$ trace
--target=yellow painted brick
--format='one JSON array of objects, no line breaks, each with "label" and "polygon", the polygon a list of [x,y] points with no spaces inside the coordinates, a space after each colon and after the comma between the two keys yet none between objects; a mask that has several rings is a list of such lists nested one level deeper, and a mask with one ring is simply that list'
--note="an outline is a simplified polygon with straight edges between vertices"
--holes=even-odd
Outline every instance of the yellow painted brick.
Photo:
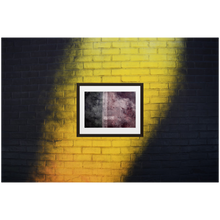
[{"label": "yellow painted brick", "polygon": [[51,133],[46,132],[45,134],[45,138],[48,140],[52,140],[61,139],[63,138],[63,134],[58,132],[49,132]]},{"label": "yellow painted brick", "polygon": [[121,82],[121,77],[117,76],[115,76],[109,77],[111,76],[107,77],[109,76],[105,76],[102,78],[102,82],[105,83],[110,83],[117,82],[117,83]]},{"label": "yellow painted brick", "polygon": [[120,169],[120,171],[116,170],[112,170],[112,175],[115,176],[113,175],[118,175],[120,172],[120,175],[126,175],[127,176],[129,172],[128,169]]},{"label": "yellow painted brick", "polygon": [[145,55],[152,54],[156,54],[157,53],[157,49],[151,48],[140,48],[139,51],[140,54],[147,54]]},{"label": "yellow painted brick", "polygon": [[141,37],[143,38],[139,38],[139,41],[154,41],[158,39],[156,38],[145,38]]},{"label": "yellow painted brick", "polygon": [[140,77],[138,76],[122,76],[122,82],[140,82]]},{"label": "yellow painted brick", "polygon": [[120,146],[118,147],[125,146],[130,146],[130,140],[114,140],[116,141],[112,141],[112,146]]},{"label": "yellow painted brick", "polygon": [[147,41],[153,40],[157,40],[157,35],[139,35],[139,40],[149,40]]},{"label": "yellow painted brick", "polygon": [[149,68],[154,67],[158,67],[158,62],[152,62],[148,61],[150,62],[140,62],[140,67],[145,67]]},{"label": "yellow painted brick", "polygon": [[101,168],[102,163],[100,162],[83,162],[83,167],[88,168]]},{"label": "yellow painted brick", "polygon": [[82,162],[64,162],[65,166],[65,167],[72,168],[82,168]]},{"label": "yellow painted brick", "polygon": [[159,78],[160,77],[156,76],[149,75],[147,76],[141,76],[141,82],[158,82]]},{"label": "yellow painted brick", "polygon": [[129,154],[137,152],[140,152],[141,148],[139,147],[127,147],[125,148],[121,148],[121,153],[124,154]]},{"label": "yellow painted brick", "polygon": [[57,132],[73,132],[73,125],[69,124],[64,124],[66,125],[58,126],[54,126],[54,131]]},{"label": "yellow painted brick", "polygon": [[151,103],[167,103],[168,102],[168,98],[162,97],[153,97],[150,99]]},{"label": "yellow painted brick", "polygon": [[111,175],[111,171],[112,173],[111,169],[93,169],[93,174],[96,175],[107,175],[105,176],[110,175]]},{"label": "yellow painted brick", "polygon": [[69,141],[61,140],[63,141],[58,141],[56,142],[56,146],[73,146],[73,141]]},{"label": "yellow painted brick", "polygon": [[81,176],[77,175],[73,175],[69,176],[63,176],[64,182],[82,182]]},{"label": "yellow painted brick", "polygon": [[149,100],[151,99],[148,98],[144,98],[144,104],[151,102]]},{"label": "yellow painted brick", "polygon": [[75,104],[74,99],[70,98],[57,98],[56,101],[56,103],[60,105],[64,105],[68,104],[73,105]]},{"label": "yellow painted brick", "polygon": [[168,40],[174,40],[174,35],[158,35],[157,38],[159,40],[165,41]]},{"label": "yellow painted brick", "polygon": [[88,62],[92,61],[92,56],[77,56],[73,62]]},{"label": "yellow painted brick", "polygon": [[94,147],[90,148],[92,147],[88,148],[83,148],[83,153],[90,154],[100,154],[101,152],[101,148],[96,148]]},{"label": "yellow painted brick", "polygon": [[157,38],[158,41],[174,41],[176,39],[174,38]]},{"label": "yellow painted brick", "polygon": [[56,156],[56,160],[67,161],[72,161],[73,159],[73,155],[67,154],[57,154]]},{"label": "yellow painted brick", "polygon": [[63,176],[51,175],[46,175],[46,182],[63,182],[64,180]]},{"label": "yellow painted brick", "polygon": [[176,65],[175,61],[159,61],[158,63],[158,67],[163,67],[161,68],[168,67],[176,67]]},{"label": "yellow painted brick", "polygon": [[97,42],[101,41],[101,35],[83,35],[83,41],[86,42],[94,42],[99,41]]},{"label": "yellow painted brick", "polygon": [[63,153],[63,148],[61,147],[45,147],[44,150],[45,153]]},{"label": "yellow painted brick", "polygon": [[111,42],[97,42],[99,43],[94,43],[94,48],[110,48],[111,46]]},{"label": "yellow painted brick", "polygon": [[121,63],[119,62],[115,62],[111,61],[113,62],[104,62],[103,64],[103,68],[120,68],[121,67]]},{"label": "yellow painted brick", "polygon": [[148,111],[151,110],[159,110],[160,108],[159,104],[149,104],[144,106],[144,110]]},{"label": "yellow painted brick", "polygon": [[174,89],[173,92],[170,88],[169,90],[161,90],[159,91],[159,95],[160,97],[165,96],[169,96],[167,95],[176,91]]},{"label": "yellow painted brick", "polygon": [[102,176],[97,176],[91,175],[93,176],[86,176],[86,177],[88,180],[88,182],[101,182],[102,180]]},{"label": "yellow painted brick", "polygon": [[177,80],[175,76],[160,76],[159,78],[159,82],[177,82]]},{"label": "yellow painted brick", "polygon": [[130,38],[126,37],[128,38],[120,38],[120,41],[137,41],[139,39],[137,38]]},{"label": "yellow painted brick", "polygon": [[103,176],[102,178],[102,182],[120,182],[120,176],[113,176],[115,177],[109,176]]},{"label": "yellow painted brick", "polygon": [[112,71],[112,75],[148,75],[149,73],[149,69],[113,69]]},{"label": "yellow painted brick", "polygon": [[148,47],[149,46],[149,42],[145,41],[146,42],[143,41],[141,42],[133,42],[131,43],[131,47],[138,47],[139,49],[139,47],[143,48],[144,47]]},{"label": "yellow painted brick", "polygon": [[92,146],[92,141],[86,140],[75,140],[74,142],[74,146],[79,146],[83,147]]},{"label": "yellow painted brick", "polygon": [[183,41],[168,41],[167,43],[168,47],[184,47],[185,46],[185,42]]},{"label": "yellow painted brick", "polygon": [[163,88],[167,89],[168,87],[168,83],[151,83],[150,86],[150,88],[154,89],[158,88],[159,89],[165,89]]},{"label": "yellow painted brick", "polygon": [[135,68],[139,67],[139,62],[121,62],[122,67],[125,68]]},{"label": "yellow painted brick", "polygon": [[150,43],[150,47],[166,47],[166,41],[154,41],[156,42],[151,41]]},{"label": "yellow painted brick", "polygon": [[140,147],[142,147],[143,143],[143,139],[138,139],[136,140],[131,140],[131,146]]},{"label": "yellow painted brick", "polygon": [[104,140],[102,141],[93,141],[93,146],[98,147],[107,147],[111,146],[111,141]]},{"label": "yellow painted brick", "polygon": [[102,150],[102,154],[120,154],[120,148],[103,148]]},{"label": "yellow painted brick", "polygon": [[144,111],[144,118],[149,118],[150,116],[150,112],[148,111]]},{"label": "yellow painted brick", "polygon": [[121,162],[121,167],[124,168],[129,168],[134,164],[131,162]]},{"label": "yellow painted brick", "polygon": [[44,153],[40,154],[36,154],[36,158],[38,158],[38,160],[48,160],[52,161],[55,160],[55,154],[47,154]]},{"label": "yellow painted brick", "polygon": [[151,74],[152,75],[166,75],[168,73],[167,69],[152,69],[150,70]]},{"label": "yellow painted brick", "polygon": [[138,49],[136,48],[122,48],[121,50],[121,54],[138,54]]},{"label": "yellow painted brick", "polygon": [[101,77],[96,76],[93,76],[89,77],[84,77],[84,82],[89,82],[93,83],[97,82],[97,83],[101,82]]},{"label": "yellow painted brick", "polygon": [[101,68],[102,67],[102,63],[98,62],[93,62],[91,63],[84,63],[84,68],[87,69],[94,69]]},{"label": "yellow painted brick", "polygon": [[92,76],[93,74],[93,70],[77,70],[76,72],[76,76]]},{"label": "yellow painted brick", "polygon": [[101,49],[91,49],[87,50],[83,50],[83,54],[86,56],[95,55],[100,55],[101,53]]},{"label": "yellow painted brick", "polygon": [[112,155],[111,158],[112,161],[119,161],[117,162],[126,161],[130,161],[130,155]]},{"label": "yellow painted brick", "polygon": [[80,47],[80,49],[92,49],[93,47],[93,42],[89,43],[91,42],[85,43],[87,42],[83,42]]},{"label": "yellow painted brick", "polygon": [[47,167],[55,167],[53,168],[58,167],[64,167],[65,163],[64,165],[64,162],[56,161],[46,161]]},{"label": "yellow painted brick", "polygon": [[113,61],[129,61],[131,58],[131,56],[129,55],[113,55],[112,58]]},{"label": "yellow painted brick", "polygon": [[73,174],[76,175],[88,175],[92,174],[92,169],[78,168],[74,169],[73,170]]},{"label": "yellow painted brick", "polygon": [[130,59],[132,60],[130,61],[145,61],[149,60],[149,59],[148,55],[131,55]]},{"label": "yellow painted brick", "polygon": [[111,161],[111,156],[109,155],[93,155],[93,161],[106,161],[107,162]]},{"label": "yellow painted brick", "polygon": [[101,62],[106,61],[111,61],[111,56],[107,55],[103,56],[104,55],[100,56],[93,56],[93,61],[97,62],[98,61],[103,61]]},{"label": "yellow painted brick", "polygon": [[130,45],[130,43],[128,42],[113,42],[113,47],[120,47],[118,48],[129,47]]},{"label": "yellow painted brick", "polygon": [[172,48],[159,48],[158,50],[158,54],[175,54],[176,53],[176,49]]},{"label": "yellow painted brick", "polygon": [[160,55],[156,54],[158,55],[150,55],[149,58],[150,61],[165,60],[167,59],[167,56],[165,55]]},{"label": "yellow painted brick", "polygon": [[146,93],[144,93],[144,98],[148,97],[157,96],[159,95],[157,94],[159,94],[157,90],[150,90]]},{"label": "yellow painted brick", "polygon": [[63,149],[63,153],[71,153],[76,154],[76,153],[80,154],[81,153],[81,149],[79,146],[78,148],[74,147],[71,148],[67,147],[69,148],[64,147]]},{"label": "yellow painted brick", "polygon": [[94,70],[94,75],[98,75],[97,76],[99,75],[102,76],[107,75],[111,75],[111,70],[105,69],[101,69],[99,70]]},{"label": "yellow painted brick", "polygon": [[92,156],[90,155],[74,155],[74,160],[77,161],[91,161]]},{"label": "yellow painted brick", "polygon": [[68,168],[56,168],[55,171],[56,174],[59,175],[71,175],[72,173],[72,169]]},{"label": "yellow painted brick", "polygon": [[120,162],[102,162],[102,168],[113,169],[119,169],[120,167]]},{"label": "yellow painted brick", "polygon": [[54,168],[50,167],[46,167],[48,166],[44,167],[36,167],[36,173],[39,174],[54,174],[55,172]]},{"label": "yellow painted brick", "polygon": [[151,111],[150,113],[151,117],[154,117],[152,118],[156,117],[158,117],[156,118],[160,117],[160,111]]},{"label": "yellow painted brick", "polygon": [[76,91],[66,90],[68,91],[64,91],[64,97],[67,98],[72,98],[76,97]]},{"label": "yellow painted brick", "polygon": [[102,49],[102,54],[105,55],[115,54],[119,54],[120,52],[119,48],[114,48],[110,49]]},{"label": "yellow painted brick", "polygon": [[82,69],[83,69],[83,65],[84,64],[75,62],[73,63],[66,63],[65,66],[66,71],[67,70]]},{"label": "yellow painted brick", "polygon": [[[146,122],[150,125],[158,125],[159,123],[159,118],[152,118],[148,119],[148,122]],[[152,131],[155,131],[155,127],[154,130]]]},{"label": "yellow painted brick", "polygon": [[119,35],[102,35],[102,41],[118,41],[119,39]]}]

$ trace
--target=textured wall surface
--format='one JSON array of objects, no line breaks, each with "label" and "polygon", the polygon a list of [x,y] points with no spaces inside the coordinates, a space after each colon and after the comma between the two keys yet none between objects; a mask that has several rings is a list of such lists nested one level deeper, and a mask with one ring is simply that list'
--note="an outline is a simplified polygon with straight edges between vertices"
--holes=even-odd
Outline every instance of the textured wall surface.
[{"label": "textured wall surface", "polygon": [[[121,38],[43,39],[2,39],[2,180],[7,182],[14,181],[102,182],[143,181],[176,181],[218,181],[218,39],[140,38]],[[76,83],[144,83],[144,138],[134,137],[92,137],[76,137]]]}]

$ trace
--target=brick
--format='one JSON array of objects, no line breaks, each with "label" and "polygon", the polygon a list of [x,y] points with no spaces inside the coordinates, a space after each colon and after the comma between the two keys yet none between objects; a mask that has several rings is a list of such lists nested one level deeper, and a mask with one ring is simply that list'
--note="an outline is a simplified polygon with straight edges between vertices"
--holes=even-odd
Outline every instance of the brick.
[{"label": "brick", "polygon": [[82,168],[82,162],[64,162],[65,166],[65,167],[72,168]]},{"label": "brick", "polygon": [[120,48],[129,47],[130,45],[130,43],[128,42],[113,42],[112,45],[112,47],[116,47]]},{"label": "brick", "polygon": [[111,169],[93,169],[93,174],[96,175],[111,175],[112,172]]},{"label": "brick", "polygon": [[153,68],[158,67],[158,62],[152,62],[148,61],[150,62],[140,62],[140,67],[142,67]]},{"label": "brick", "polygon": [[96,76],[101,75],[99,76],[111,75],[111,70],[103,69],[99,70],[94,70],[94,74],[95,76],[98,75]]},{"label": "brick", "polygon": [[101,81],[101,77],[96,76],[93,76],[89,77],[84,77],[84,82],[98,83],[102,82]]},{"label": "brick", "polygon": [[119,54],[120,51],[119,48],[114,48],[110,49],[102,49],[102,54],[105,55],[110,55]]},{"label": "brick", "polygon": [[130,155],[111,155],[112,162],[113,161],[121,161],[119,162],[124,161],[130,161]]},{"label": "brick", "polygon": [[66,161],[72,161],[73,159],[73,155],[67,154],[57,154],[56,157],[57,160]]},{"label": "brick", "polygon": [[101,168],[102,163],[100,162],[83,162],[83,167],[88,168]]},{"label": "brick", "polygon": [[[103,61],[101,62],[107,61],[111,61],[111,56],[103,55],[105,56],[101,55],[103,56],[93,56],[93,61],[96,62]],[[114,60],[113,59],[113,61],[114,61]]]},{"label": "brick", "polygon": [[101,53],[101,49],[90,49],[86,50],[83,50],[83,55],[87,56],[96,55],[100,55]]},{"label": "brick", "polygon": [[87,63],[84,63],[84,68],[87,69],[95,69],[103,67],[102,66],[102,64],[98,62],[89,63],[85,62]]},{"label": "brick", "polygon": [[101,65],[103,65],[103,68],[120,68],[121,67],[121,63],[119,62],[105,62]]},{"label": "brick", "polygon": [[118,41],[120,39],[118,38],[102,38],[103,43],[104,42],[109,41]]},{"label": "brick", "polygon": [[149,47],[149,42],[145,41],[147,42],[142,42],[144,41],[140,42],[131,42],[131,47],[136,47],[140,48]]},{"label": "brick", "polygon": [[104,83],[108,83],[119,82],[117,83],[121,82],[121,77],[117,76],[113,77],[108,76],[110,77],[106,76],[103,76],[102,81]]},{"label": "brick", "polygon": [[83,154],[100,154],[101,152],[101,148],[97,148],[91,147],[93,148],[89,147],[91,148],[83,148]]},{"label": "brick", "polygon": [[138,54],[138,49],[136,48],[121,48],[121,54]]},{"label": "brick", "polygon": [[72,169],[68,168],[56,168],[55,170],[55,174],[58,175],[71,175],[72,173]]},{"label": "brick", "polygon": [[166,47],[167,45],[168,44],[164,41],[165,42],[161,41],[158,41],[160,42],[154,41],[156,42],[151,41],[149,45],[151,47]]},{"label": "brick", "polygon": [[64,162],[56,161],[46,161],[46,166],[51,167],[57,168],[58,167],[64,167]]},{"label": "brick", "polygon": [[120,169],[120,162],[102,162],[102,168],[111,169]]},{"label": "brick", "polygon": [[94,48],[110,48],[111,47],[111,43],[109,42],[97,42],[99,43],[94,43]]},{"label": "brick", "polygon": [[129,55],[113,55],[112,57],[112,61],[127,61],[131,60],[131,56]]},{"label": "brick", "polygon": [[140,82],[140,77],[138,76],[122,76],[122,82]]},{"label": "brick", "polygon": [[139,62],[121,62],[122,69],[123,68],[138,68],[139,66]]},{"label": "brick", "polygon": [[[91,144],[95,147],[110,147],[111,145],[111,141],[105,140],[101,141],[92,141],[93,144]],[[90,143],[89,147],[91,145]]]},{"label": "brick", "polygon": [[113,139],[112,144],[113,146],[117,147],[130,146],[130,142],[131,144],[130,140],[119,140],[115,141],[117,140],[114,141]]},{"label": "brick", "polygon": [[153,89],[168,89],[168,83],[150,83],[150,88]]},{"label": "brick", "polygon": [[110,155],[115,154],[120,154],[120,148],[116,148],[112,147],[114,148],[103,148],[102,150],[102,154],[112,154]]},{"label": "brick", "polygon": [[74,155],[74,160],[77,161],[91,161],[92,156],[90,155]]},{"label": "brick", "polygon": [[110,162],[111,160],[111,156],[109,155],[93,155],[93,161],[103,161]]}]

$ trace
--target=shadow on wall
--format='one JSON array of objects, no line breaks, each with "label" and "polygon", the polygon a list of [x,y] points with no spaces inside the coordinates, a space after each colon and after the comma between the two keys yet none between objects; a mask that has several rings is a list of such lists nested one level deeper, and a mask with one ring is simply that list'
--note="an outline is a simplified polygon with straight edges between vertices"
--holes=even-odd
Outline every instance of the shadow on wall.
[{"label": "shadow on wall", "polygon": [[66,52],[67,46],[74,46],[74,42],[79,39],[43,38],[34,39],[26,38],[10,38],[2,40],[2,141],[2,182],[12,182],[35,181],[35,177],[40,180],[45,175],[40,175],[39,165],[44,166],[45,161],[38,161],[39,155],[44,150],[40,145],[42,140],[51,142],[51,138],[45,137],[45,133],[40,131],[43,123],[45,119],[52,112],[48,106],[55,104],[55,99],[51,91],[57,91],[54,87],[55,73],[62,68],[63,62],[67,60],[63,58]]},{"label": "shadow on wall", "polygon": [[170,109],[167,117],[161,120],[156,135],[145,144],[145,149],[142,154],[137,157],[133,167],[130,171],[130,175],[124,180],[127,182],[218,182],[218,39],[187,39],[186,44],[186,50],[184,66],[181,70],[185,75],[185,82],[180,82],[184,89],[177,89],[176,94],[172,99]]}]

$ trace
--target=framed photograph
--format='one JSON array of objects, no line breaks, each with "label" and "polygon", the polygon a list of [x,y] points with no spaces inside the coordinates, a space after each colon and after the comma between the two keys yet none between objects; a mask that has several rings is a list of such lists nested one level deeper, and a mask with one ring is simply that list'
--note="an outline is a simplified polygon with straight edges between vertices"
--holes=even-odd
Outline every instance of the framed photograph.
[{"label": "framed photograph", "polygon": [[143,136],[143,83],[80,83],[77,86],[77,137],[121,137],[130,136],[137,137]]}]

